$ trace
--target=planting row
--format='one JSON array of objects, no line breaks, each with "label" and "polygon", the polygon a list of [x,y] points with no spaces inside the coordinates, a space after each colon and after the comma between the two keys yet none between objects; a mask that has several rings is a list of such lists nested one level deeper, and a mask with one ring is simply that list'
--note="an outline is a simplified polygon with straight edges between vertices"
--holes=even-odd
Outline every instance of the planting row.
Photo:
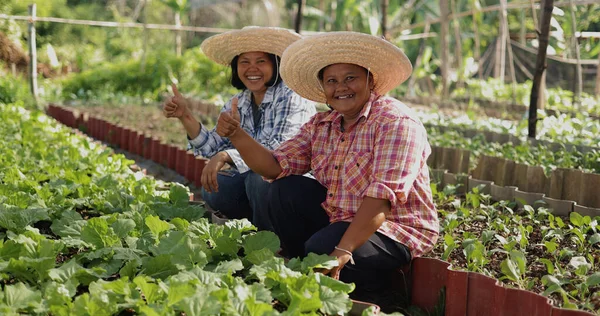
[{"label": "planting row", "polygon": [[[410,279],[413,305],[421,307],[430,313],[440,309],[451,314],[459,314],[466,309],[473,313],[482,312],[489,312],[490,308],[509,314],[519,315],[578,315],[586,313],[560,309],[549,304],[573,308],[577,307],[594,311],[598,308],[590,303],[593,297],[589,290],[580,295],[571,294],[566,285],[564,291],[569,299],[565,300],[559,299],[562,292],[557,289],[544,293],[552,283],[542,281],[542,277],[548,275],[544,280],[552,280],[555,274],[548,272],[526,280],[537,286],[525,286],[512,280],[520,280],[514,275],[526,274],[528,266],[539,270],[539,260],[546,258],[537,256],[534,251],[528,249],[522,236],[514,233],[521,231],[520,215],[505,212],[511,209],[504,201],[501,207],[485,204],[486,194],[468,192],[462,202],[435,190],[434,191],[442,220],[441,227],[444,238],[440,238],[434,254],[452,263],[455,268],[470,271],[465,273],[448,269],[448,263],[444,264],[442,268],[432,266],[433,259],[417,259],[413,262]],[[596,279],[600,257],[598,253],[597,233],[598,225],[596,221],[579,220],[585,223],[587,228],[579,233],[583,237],[581,244],[591,246],[585,254],[580,246],[562,254],[560,258],[555,260],[564,273],[560,277],[562,284],[571,284],[580,288],[584,286],[592,290],[597,288]],[[564,251],[572,248],[571,239],[558,237],[547,241],[547,247],[565,240]],[[582,268],[574,279],[573,265],[569,265],[573,256],[588,269]],[[562,225],[563,235],[575,234],[568,218]],[[529,235],[544,229],[533,224],[524,226],[524,232]],[[536,216],[539,224],[541,214],[545,214],[547,222],[552,215],[540,207],[537,213],[528,216]],[[489,240],[490,235],[494,241],[487,241],[486,245],[495,247],[487,249],[472,243],[475,240]],[[521,289],[509,289],[498,285],[495,279],[502,280]],[[530,309],[516,304],[527,304],[533,301],[537,301],[535,309]],[[518,250],[528,258],[525,265],[520,264]],[[446,289],[446,297],[438,301],[441,287]],[[490,227],[486,232],[471,230],[475,227]],[[528,292],[532,291],[549,296],[551,300]],[[504,266],[513,267],[513,271],[500,268],[505,260]],[[458,279],[447,278],[446,274],[458,275]],[[476,303],[486,299],[489,304]],[[497,262],[496,266],[490,266],[489,262]],[[552,217],[555,224],[559,217]],[[522,245],[515,248],[515,241]],[[462,231],[473,233],[465,235]],[[581,302],[580,297],[587,298]],[[230,225],[236,222],[226,222]],[[545,231],[548,236],[553,235]]]},{"label": "planting row", "polygon": [[203,158],[197,158],[192,154],[178,147],[171,144],[166,144],[151,135],[145,135],[131,128],[113,124],[110,122],[91,116],[85,118],[70,109],[53,105],[49,105],[47,110],[48,114],[67,126],[78,129],[92,137],[99,140],[131,153],[153,161],[175,171],[183,176],[197,187],[201,186],[201,173],[208,160]]},{"label": "planting row", "polygon": [[[189,203],[189,191],[181,185],[166,185],[129,169],[133,162],[63,127],[39,112],[30,112],[14,105],[1,105],[0,110],[0,150],[3,154],[0,158],[0,314],[104,315],[127,314],[168,315],[184,313],[188,315],[242,315],[315,314],[334,315],[351,313],[353,304],[348,295],[355,287],[314,272],[313,268],[332,268],[338,261],[328,256],[311,255],[302,260],[294,259],[287,262],[274,254],[280,247],[278,238],[272,232],[258,232],[247,220],[233,221],[221,226],[210,224],[203,207]],[[363,305],[364,315],[374,314],[378,309],[374,306]],[[61,113],[68,118],[72,115]]]}]

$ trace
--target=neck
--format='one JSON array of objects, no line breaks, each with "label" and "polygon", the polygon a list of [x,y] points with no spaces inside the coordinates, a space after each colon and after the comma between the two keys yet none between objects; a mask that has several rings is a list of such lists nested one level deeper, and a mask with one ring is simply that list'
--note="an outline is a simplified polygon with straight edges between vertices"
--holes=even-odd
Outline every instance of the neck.
[{"label": "neck", "polygon": [[252,97],[254,101],[257,106],[261,104],[264,98],[266,90],[262,92],[252,92]]},{"label": "neck", "polygon": [[346,115],[342,115],[342,119],[341,123],[343,128],[343,130],[348,130],[348,128],[358,121],[360,117],[360,113],[352,117],[350,117]]}]

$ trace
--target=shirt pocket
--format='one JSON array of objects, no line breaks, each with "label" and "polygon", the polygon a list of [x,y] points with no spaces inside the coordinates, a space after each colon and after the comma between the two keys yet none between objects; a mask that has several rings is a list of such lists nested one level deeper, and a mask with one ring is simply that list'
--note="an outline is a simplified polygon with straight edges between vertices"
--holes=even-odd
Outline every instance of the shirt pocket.
[{"label": "shirt pocket", "polygon": [[344,166],[343,184],[345,189],[354,195],[361,197],[364,195],[364,191],[366,190],[370,183],[371,174],[372,170],[373,156],[371,152],[359,152],[355,153],[351,153],[345,161]]},{"label": "shirt pocket", "polygon": [[327,177],[328,167],[327,165],[328,159],[327,155],[321,154],[314,156],[314,157],[311,162],[311,168],[313,172],[313,175],[317,181],[318,181],[323,185],[327,187],[328,185]]}]

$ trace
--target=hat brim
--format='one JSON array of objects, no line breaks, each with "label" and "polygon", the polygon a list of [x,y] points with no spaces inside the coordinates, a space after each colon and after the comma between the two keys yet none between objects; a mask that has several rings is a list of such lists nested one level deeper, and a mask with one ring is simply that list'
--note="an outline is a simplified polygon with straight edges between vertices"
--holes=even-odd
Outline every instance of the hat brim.
[{"label": "hat brim", "polygon": [[209,58],[217,63],[224,65],[229,65],[234,57],[243,53],[256,51],[269,53],[281,56],[286,48],[291,44],[302,37],[298,34],[288,29],[273,27],[256,27],[246,27],[240,30],[231,31],[215,35],[204,40],[201,46],[203,53]]},{"label": "hat brim", "polygon": [[318,72],[327,66],[340,63],[356,64],[368,70],[373,75],[374,91],[381,95],[385,94],[406,80],[412,72],[412,64],[405,54],[397,47],[384,39],[365,34],[353,32],[333,32],[306,37],[293,43],[283,52],[281,67],[281,76],[287,86],[306,99],[326,104],[326,97],[318,78]]}]

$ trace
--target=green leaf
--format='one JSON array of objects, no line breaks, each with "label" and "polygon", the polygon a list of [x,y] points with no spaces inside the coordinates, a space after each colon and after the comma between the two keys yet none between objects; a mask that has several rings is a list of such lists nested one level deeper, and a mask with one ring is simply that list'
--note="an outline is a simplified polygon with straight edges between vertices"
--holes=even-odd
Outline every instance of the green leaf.
[{"label": "green leaf", "polygon": [[237,258],[229,261],[221,261],[217,266],[214,271],[215,273],[219,273],[232,274],[243,269],[244,267],[241,260]]},{"label": "green leaf", "polygon": [[192,285],[188,283],[181,282],[174,283],[172,282],[169,287],[168,292],[167,303],[168,301],[168,306],[173,306],[177,304],[186,298],[190,297],[196,293],[203,292],[202,289],[197,289]]},{"label": "green leaf", "polygon": [[153,304],[158,302],[164,299],[166,295],[157,284],[147,282],[152,280],[145,276],[137,276],[132,282],[137,285],[146,300],[149,304]]},{"label": "green leaf", "polygon": [[191,316],[214,315],[218,315],[221,309],[221,305],[218,299],[205,293],[198,291],[192,294],[183,299],[177,306],[183,310],[185,314]]},{"label": "green leaf", "polygon": [[585,283],[588,287],[592,287],[595,286],[600,285],[600,272],[597,272],[591,275],[586,278]]},{"label": "green leaf", "polygon": [[24,232],[26,227],[31,225],[39,221],[45,220],[49,220],[48,209],[9,209],[5,208],[1,203],[0,206],[0,227],[4,228],[10,231],[18,233]]},{"label": "green leaf", "polygon": [[600,243],[600,233],[596,233],[592,235],[589,240],[590,245],[594,245],[598,243]]},{"label": "green leaf", "polygon": [[148,258],[143,258],[143,269],[139,272],[154,278],[164,280],[169,276],[177,273],[178,269],[171,263],[171,256],[166,254],[154,257]]},{"label": "green leaf", "polygon": [[183,231],[187,231],[190,224],[188,221],[182,218],[175,218],[170,221],[171,225],[172,223],[176,228],[178,230]]},{"label": "green leaf", "polygon": [[347,315],[353,305],[347,294],[342,292],[336,292],[330,289],[325,287],[321,287],[320,298],[322,302],[322,306],[319,310],[326,315]]},{"label": "green leaf", "polygon": [[32,307],[38,306],[42,301],[42,297],[40,292],[36,290],[32,290],[28,287],[22,283],[18,283],[14,285],[6,285],[4,289],[4,301],[7,306],[17,309],[26,309]]},{"label": "green leaf", "polygon": [[114,231],[119,238],[124,238],[128,236],[128,234],[136,228],[136,226],[135,222],[131,219],[117,219],[113,224],[112,222],[111,226]]},{"label": "green leaf", "polygon": [[317,281],[322,287],[326,287],[331,289],[334,291],[339,292],[350,293],[354,291],[355,287],[355,283],[346,283],[322,274],[318,273],[314,275]]},{"label": "green leaf", "polygon": [[322,269],[331,269],[339,265],[338,258],[323,254],[319,255],[314,253],[310,253],[302,260],[302,271],[300,272],[307,273],[315,268]]},{"label": "green leaf", "polygon": [[152,234],[157,241],[160,237],[160,234],[170,229],[170,225],[166,222],[159,219],[159,217],[150,215],[151,216],[146,217],[145,222],[148,227],[152,233]]},{"label": "green leaf", "polygon": [[120,238],[114,233],[113,229],[108,226],[106,219],[98,217],[94,217],[96,218],[89,219],[86,224],[83,228],[81,233],[81,237],[83,241],[92,245],[96,249],[111,247],[116,245],[120,245]]},{"label": "green leaf", "polygon": [[184,186],[180,184],[176,183],[171,183],[169,194],[169,198],[172,203],[176,205],[186,205],[188,204],[190,199],[189,194],[189,190]]},{"label": "green leaf", "polygon": [[519,282],[521,278],[519,273],[518,270],[517,264],[516,264],[510,259],[506,259],[502,261],[501,266],[501,270],[504,275],[511,280],[515,282]]},{"label": "green leaf", "polygon": [[262,249],[253,251],[247,254],[248,255],[244,258],[247,260],[251,263],[256,265],[266,261],[269,260],[274,257],[274,253],[270,250],[266,248]]},{"label": "green leaf", "polygon": [[266,248],[274,253],[279,250],[280,246],[280,241],[276,234],[270,231],[260,231],[256,233],[249,235],[244,238],[243,245],[245,253],[248,254],[254,251]]},{"label": "green leaf", "polygon": [[584,223],[583,216],[580,214],[576,212],[571,212],[569,217],[570,217],[569,219],[572,224],[577,227],[581,227]]},{"label": "green leaf", "polygon": [[62,283],[66,282],[76,275],[78,271],[86,269],[78,264],[75,259],[71,259],[66,263],[59,267],[60,268],[50,269],[48,272],[49,277],[54,281]]}]

